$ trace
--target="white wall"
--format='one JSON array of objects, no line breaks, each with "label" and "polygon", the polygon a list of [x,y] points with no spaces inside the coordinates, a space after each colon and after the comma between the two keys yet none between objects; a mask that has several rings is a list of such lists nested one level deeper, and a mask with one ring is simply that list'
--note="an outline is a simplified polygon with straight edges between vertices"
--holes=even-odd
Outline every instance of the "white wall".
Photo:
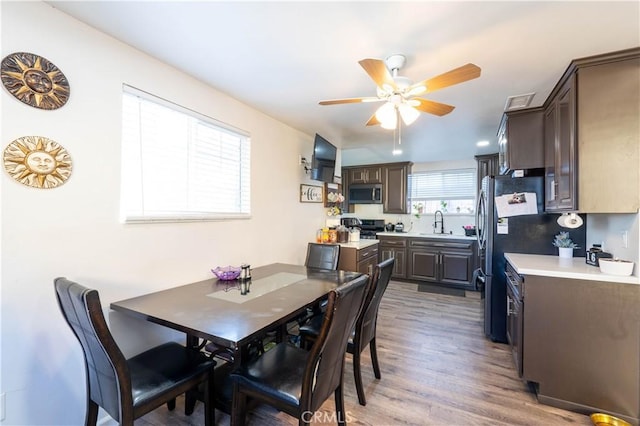
[{"label": "white wall", "polygon": [[[1,270],[1,311],[2,331],[0,392],[6,392],[6,418],[1,424],[22,425],[82,424],[84,418],[85,382],[81,348],[60,314],[53,291],[53,279],[61,275],[99,290],[104,308],[112,301],[211,277],[210,267],[246,262],[256,266],[274,262],[303,263],[306,243],[314,238],[315,230],[324,223],[325,211],[321,204],[299,203],[299,183],[308,183],[297,156],[311,157],[313,136],[300,133],[170,67],[80,23],[41,2],[1,2],[2,57],[19,50],[40,55],[56,64],[71,83],[70,101],[59,110],[45,111],[22,104],[1,88],[2,147],[21,136],[38,135],[54,139],[68,150],[73,160],[73,175],[62,187],[48,191],[25,187],[2,173],[0,246],[2,250]],[[252,143],[252,218],[248,220],[178,224],[124,225],[118,222],[120,174],[120,124],[122,83],[126,83],[250,132]],[[114,332],[126,355],[131,355],[167,336],[184,339],[157,326],[113,314],[109,316]]]}]

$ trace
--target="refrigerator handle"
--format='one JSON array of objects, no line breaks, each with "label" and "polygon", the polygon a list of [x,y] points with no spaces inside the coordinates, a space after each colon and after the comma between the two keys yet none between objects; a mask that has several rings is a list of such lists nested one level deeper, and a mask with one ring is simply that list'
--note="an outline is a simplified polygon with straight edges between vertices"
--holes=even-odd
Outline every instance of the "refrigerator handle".
[{"label": "refrigerator handle", "polygon": [[478,245],[478,253],[480,256],[481,251],[484,247],[485,243],[484,239],[485,233],[485,229],[486,205],[485,201],[486,197],[485,191],[481,190],[478,197],[476,208],[476,237]]}]

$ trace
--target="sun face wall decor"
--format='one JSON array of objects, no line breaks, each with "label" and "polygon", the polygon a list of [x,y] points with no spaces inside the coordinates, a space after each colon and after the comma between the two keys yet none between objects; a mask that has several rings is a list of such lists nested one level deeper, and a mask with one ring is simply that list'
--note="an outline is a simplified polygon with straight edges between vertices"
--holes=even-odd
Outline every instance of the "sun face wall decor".
[{"label": "sun face wall decor", "polygon": [[42,57],[34,54],[23,52],[17,52],[4,57],[0,66],[0,77],[5,88],[15,97],[22,102],[33,107],[48,110],[58,109],[67,102],[70,92],[69,84],[65,76],[53,63]]},{"label": "sun face wall decor", "polygon": [[25,185],[37,188],[50,189],[58,187],[65,183],[71,174],[72,168],[71,158],[65,148],[53,140],[39,136],[26,136],[17,139],[10,143],[4,151],[4,165],[7,172],[17,181]]}]

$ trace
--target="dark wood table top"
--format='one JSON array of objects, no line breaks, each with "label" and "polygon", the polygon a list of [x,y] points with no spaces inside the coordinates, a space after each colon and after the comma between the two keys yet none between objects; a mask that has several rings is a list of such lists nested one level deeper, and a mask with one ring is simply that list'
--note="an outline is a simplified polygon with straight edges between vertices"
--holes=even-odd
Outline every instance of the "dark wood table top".
[{"label": "dark wood table top", "polygon": [[277,263],[252,269],[252,278],[248,293],[242,296],[239,281],[221,281],[216,278],[176,287],[124,300],[111,303],[111,309],[118,311],[184,332],[189,336],[201,338],[235,351],[265,333],[295,318],[308,307],[313,305],[326,296],[328,291],[363,274],[353,272],[314,270],[302,266]]}]

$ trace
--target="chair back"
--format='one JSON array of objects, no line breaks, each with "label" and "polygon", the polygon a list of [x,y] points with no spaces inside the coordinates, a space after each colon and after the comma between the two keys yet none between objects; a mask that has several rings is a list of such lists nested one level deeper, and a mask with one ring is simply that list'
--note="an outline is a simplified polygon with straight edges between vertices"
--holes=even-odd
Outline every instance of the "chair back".
[{"label": "chair back", "polygon": [[354,345],[356,345],[356,350],[362,351],[376,335],[376,327],[378,311],[383,295],[386,290],[390,280],[395,261],[393,257],[385,260],[376,266],[371,285],[365,299],[361,314],[358,316],[355,327]]},{"label": "chair back", "polygon": [[334,392],[342,383],[342,377],[347,343],[352,331],[357,317],[362,307],[370,279],[369,275],[364,275],[343,285],[329,293],[327,308],[319,335],[309,353],[304,376],[300,402],[300,406],[315,412]]},{"label": "chair back", "polygon": [[126,359],[115,342],[106,324],[98,292],[63,278],[56,278],[54,282],[58,303],[65,319],[81,344],[84,354],[87,379],[87,397],[103,408],[112,418],[119,422],[122,420],[122,406],[132,406],[131,383]]},{"label": "chair back", "polygon": [[311,268],[331,270],[336,270],[338,263],[340,246],[337,244],[331,244],[309,243],[306,257],[305,266]]}]

